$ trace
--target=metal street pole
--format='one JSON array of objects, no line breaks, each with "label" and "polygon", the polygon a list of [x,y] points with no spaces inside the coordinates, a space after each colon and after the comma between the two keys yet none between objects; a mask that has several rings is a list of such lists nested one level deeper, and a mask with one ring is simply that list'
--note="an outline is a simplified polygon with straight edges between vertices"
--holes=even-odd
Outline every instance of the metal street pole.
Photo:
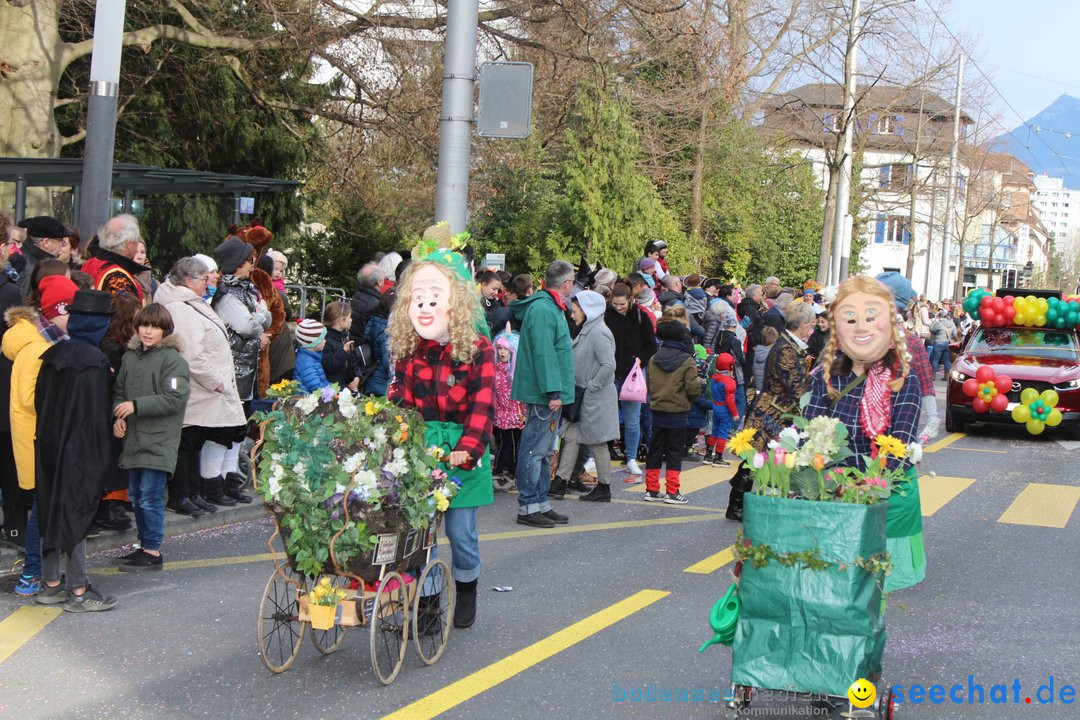
[{"label": "metal street pole", "polygon": [[[942,247],[942,257],[940,273],[940,291],[938,299],[942,300],[947,297],[948,283],[949,256],[951,249],[955,209],[956,179],[958,160],[959,138],[960,112],[964,65],[964,56],[961,51],[958,60],[958,70],[955,93],[952,143],[947,182],[946,211]],[[956,271],[962,282],[963,267],[963,259],[958,252]]]},{"label": "metal street pole", "polygon": [[435,221],[448,221],[452,232],[456,234],[465,230],[468,213],[468,194],[473,116],[473,98],[479,6],[478,0],[449,0],[447,17],[440,128],[439,154],[437,174]]},{"label": "metal street pole", "polygon": [[860,0],[852,0],[850,21],[845,59],[845,83],[843,113],[844,125],[844,139],[840,173],[837,186],[835,212],[833,226],[833,239],[830,278],[832,284],[838,283],[847,277],[851,244],[851,220],[849,215],[850,189],[852,178],[855,94],[858,51],[858,27],[860,8]]},{"label": "metal street pole", "polygon": [[97,0],[95,17],[94,40],[90,74],[90,88],[87,110],[87,120],[82,183],[78,216],[80,232],[84,246],[110,216],[110,203],[121,52],[126,0]]}]

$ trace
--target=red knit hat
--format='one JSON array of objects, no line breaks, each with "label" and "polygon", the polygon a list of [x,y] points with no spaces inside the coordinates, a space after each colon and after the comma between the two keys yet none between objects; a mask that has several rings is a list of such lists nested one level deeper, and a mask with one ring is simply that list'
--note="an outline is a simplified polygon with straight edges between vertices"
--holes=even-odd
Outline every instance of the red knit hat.
[{"label": "red knit hat", "polygon": [[39,284],[39,293],[41,297],[41,305],[42,315],[49,320],[68,313],[67,306],[73,302],[77,287],[74,282],[64,275],[52,275],[42,278]]}]

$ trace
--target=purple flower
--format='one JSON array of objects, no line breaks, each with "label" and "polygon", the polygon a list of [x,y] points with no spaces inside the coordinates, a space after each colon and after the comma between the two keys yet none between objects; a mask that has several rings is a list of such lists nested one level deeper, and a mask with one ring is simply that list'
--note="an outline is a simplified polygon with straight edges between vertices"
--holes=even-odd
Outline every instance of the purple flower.
[{"label": "purple flower", "polygon": [[459,488],[462,486],[462,481],[460,477],[456,476],[452,476],[449,480],[453,483]]},{"label": "purple flower", "polygon": [[339,519],[340,515],[340,511],[338,510],[334,510],[330,517],[331,521],[335,521]]},{"label": "purple flower", "polygon": [[336,394],[332,386],[328,386],[321,389],[320,399],[322,403],[329,403],[335,398]]}]

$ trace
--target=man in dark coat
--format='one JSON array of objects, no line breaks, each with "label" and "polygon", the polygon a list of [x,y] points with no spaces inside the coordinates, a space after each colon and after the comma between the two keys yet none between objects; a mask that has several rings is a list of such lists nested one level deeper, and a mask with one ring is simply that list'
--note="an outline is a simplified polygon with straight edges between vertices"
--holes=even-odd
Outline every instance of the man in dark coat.
[{"label": "man in dark coat", "polygon": [[25,260],[25,267],[19,272],[18,289],[23,297],[30,295],[32,274],[37,263],[47,259],[54,259],[59,256],[62,246],[68,243],[68,230],[64,225],[54,218],[47,216],[38,216],[20,221],[17,226],[26,230],[26,238],[22,246],[22,256]]},{"label": "man in dark coat", "polygon": [[384,276],[378,264],[370,262],[361,267],[357,275],[358,285],[357,291],[351,299],[352,323],[350,330],[350,336],[357,344],[366,343],[365,327],[370,314],[378,308],[381,297],[379,289],[384,280]]},{"label": "man in dark coat", "polygon": [[[115,598],[103,596],[90,586],[86,577],[86,534],[95,516],[110,461],[111,405],[108,359],[98,346],[109,326],[110,295],[103,291],[79,290],[69,308],[68,339],[44,351],[36,391],[35,405],[38,417],[36,450],[36,488],[43,557],[43,585],[36,601],[41,604],[64,604],[65,611],[84,612],[108,610],[117,604]],[[61,582],[61,555],[67,558],[66,587]]]}]

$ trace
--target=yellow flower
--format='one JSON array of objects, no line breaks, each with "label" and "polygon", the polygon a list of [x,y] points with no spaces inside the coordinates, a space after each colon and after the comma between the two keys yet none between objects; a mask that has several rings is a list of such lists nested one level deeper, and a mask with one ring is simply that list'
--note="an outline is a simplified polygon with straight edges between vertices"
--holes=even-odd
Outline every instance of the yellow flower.
[{"label": "yellow flower", "polygon": [[786,468],[790,469],[794,469],[796,459],[794,453],[789,453],[785,455],[784,464]]},{"label": "yellow flower", "polygon": [[880,452],[884,455],[888,456],[890,455],[899,459],[905,459],[907,454],[906,448],[903,442],[894,437],[886,435],[878,435],[875,440]]},{"label": "yellow flower", "polygon": [[289,386],[290,382],[289,380],[282,380],[280,382],[270,386],[270,389],[277,390],[283,390]]},{"label": "yellow flower", "polygon": [[365,405],[365,415],[372,416],[376,414],[378,409],[374,401],[368,401]]},{"label": "yellow flower", "polygon": [[728,447],[735,455],[741,456],[746,453],[752,451],[754,447],[749,443],[756,431],[754,428],[746,428],[735,435],[729,442]]},{"label": "yellow flower", "polygon": [[436,501],[437,511],[444,512],[449,508],[449,501],[441,491],[435,491],[433,494]]},{"label": "yellow flower", "polygon": [[431,446],[428,451],[429,456],[433,458],[437,461],[441,460],[441,458],[447,453],[441,447],[437,446]]}]

